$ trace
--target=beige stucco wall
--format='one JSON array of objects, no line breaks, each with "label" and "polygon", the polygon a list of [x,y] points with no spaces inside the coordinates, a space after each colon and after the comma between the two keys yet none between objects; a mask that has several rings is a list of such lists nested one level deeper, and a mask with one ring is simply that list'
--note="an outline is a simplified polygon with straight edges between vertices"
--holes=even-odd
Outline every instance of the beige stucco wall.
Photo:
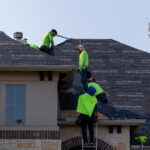
[{"label": "beige stucco wall", "polygon": [[[98,135],[99,139],[103,140],[104,141],[114,147],[114,150],[130,150],[130,126],[128,126],[122,125],[121,129],[121,133],[117,133],[117,129],[114,125],[113,132],[113,134],[109,133],[109,130],[107,125],[99,126],[98,131]],[[81,136],[81,130],[79,126],[63,125],[60,124],[60,129],[61,137],[62,141],[64,141],[73,137]],[[61,111],[61,119],[65,119],[69,121],[70,120],[75,119],[79,114],[75,111],[77,110],[63,110],[65,111]],[[105,115],[101,113],[98,113],[98,119],[102,119],[104,120],[109,118]]]},{"label": "beige stucco wall", "polygon": [[53,79],[52,81],[48,81],[47,73],[45,73],[45,81],[40,81],[40,79],[39,72],[16,72],[12,71],[14,72],[0,72],[0,125],[5,125],[5,107],[6,85],[8,84],[12,84],[16,85],[18,84],[25,85],[25,125],[28,126],[56,126],[57,124],[57,95],[58,95],[57,91],[57,87],[58,77],[59,73],[55,72],[53,72]]},{"label": "beige stucco wall", "polygon": [[36,139],[30,140],[32,139],[28,140],[22,139],[23,140],[19,139],[20,140],[14,139],[15,140],[8,139],[10,140],[0,140],[0,150],[61,150],[61,140],[35,140]]},{"label": "beige stucco wall", "polygon": [[121,133],[122,134],[118,134],[117,132],[117,128],[115,126],[113,129],[113,134],[112,134],[108,132],[108,127],[106,126],[104,126],[100,128],[99,131],[99,135],[100,139],[102,139],[106,142],[113,146],[114,147],[115,147],[119,150],[120,150],[119,147],[120,145],[119,144],[127,145],[126,146],[126,150],[130,150],[130,130],[129,126],[122,126]]},{"label": "beige stucco wall", "polygon": [[[108,126],[99,126],[98,131],[98,138],[104,141],[110,145],[114,147],[115,150],[130,150],[130,130],[129,126],[122,126],[122,129],[121,134],[118,134],[117,132],[117,128],[114,127],[113,134],[109,133]],[[81,136],[81,131],[80,127],[76,126],[61,126],[60,124],[60,128],[61,140],[64,141],[68,139],[71,139],[73,137]],[[123,148],[124,146],[125,148],[125,149]],[[123,149],[120,149],[121,148]]]}]

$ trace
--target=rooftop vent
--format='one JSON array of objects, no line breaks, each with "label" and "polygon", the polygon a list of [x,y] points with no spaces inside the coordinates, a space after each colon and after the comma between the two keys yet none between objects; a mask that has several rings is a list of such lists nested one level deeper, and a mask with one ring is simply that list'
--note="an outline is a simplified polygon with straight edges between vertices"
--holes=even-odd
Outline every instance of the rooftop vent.
[{"label": "rooftop vent", "polygon": [[15,32],[13,35],[15,40],[17,40],[17,41],[22,43],[23,44],[27,44],[27,39],[25,37],[23,40],[23,33],[21,32]]},{"label": "rooftop vent", "polygon": [[16,32],[12,35],[14,35],[14,39],[19,40],[21,40],[23,37],[23,33],[21,32]]}]

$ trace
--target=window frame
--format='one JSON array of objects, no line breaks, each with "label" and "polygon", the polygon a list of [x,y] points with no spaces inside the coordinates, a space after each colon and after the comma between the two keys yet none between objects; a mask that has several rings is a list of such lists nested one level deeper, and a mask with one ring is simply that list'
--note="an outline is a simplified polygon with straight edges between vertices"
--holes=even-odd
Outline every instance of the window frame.
[{"label": "window frame", "polygon": [[[5,85],[5,125],[8,126],[14,126],[18,125],[22,124],[20,125],[25,125],[26,119],[26,112],[25,114],[26,110],[26,84],[18,84],[16,83],[12,84],[8,83],[6,84]],[[23,122],[22,122],[19,124],[17,124],[16,122],[12,124],[8,124],[7,121],[7,114],[6,110],[7,104],[7,87],[10,86],[14,86],[16,91],[16,87],[19,86],[23,86],[24,88],[24,105],[23,103],[24,107],[24,115],[23,113],[24,117],[23,115],[24,119],[23,117]],[[16,102],[15,104],[15,113],[16,111],[17,106],[16,108],[16,104]],[[15,115],[15,120],[16,118],[16,113]],[[15,98],[15,102],[17,101]]]}]

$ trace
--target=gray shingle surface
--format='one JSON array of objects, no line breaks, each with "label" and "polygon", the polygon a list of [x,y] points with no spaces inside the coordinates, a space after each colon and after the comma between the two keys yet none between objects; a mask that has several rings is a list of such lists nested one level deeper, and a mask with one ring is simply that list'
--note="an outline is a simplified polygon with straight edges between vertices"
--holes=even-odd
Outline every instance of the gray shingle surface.
[{"label": "gray shingle surface", "polygon": [[[109,98],[109,102],[113,106],[120,108],[126,109],[143,115],[150,114],[150,108],[149,110],[150,100],[150,64],[149,66],[150,60],[150,54],[123,44],[114,40],[109,39],[103,40],[96,40],[82,39],[82,43],[85,47],[89,55],[89,65],[90,63],[89,69],[93,74],[94,77],[106,92]],[[78,58],[79,54],[74,48],[75,44],[79,44],[79,40],[67,40],[67,41],[57,46],[56,47],[56,57],[61,58],[68,60],[73,61],[73,64],[78,64]],[[74,85],[81,86],[79,74],[77,74],[74,81]]]},{"label": "gray shingle surface", "polygon": [[[89,65],[90,63],[89,69],[93,74],[94,77],[105,91],[106,91],[110,105],[117,108],[130,111],[141,115],[147,117],[147,121],[150,120],[150,61],[150,54],[146,52],[142,51],[121,43],[111,39],[81,39],[81,41],[87,51],[89,55]],[[56,47],[56,56],[65,59],[71,59],[74,64],[78,65],[78,59],[79,53],[74,50],[74,45],[79,44],[79,40],[68,40],[61,44]],[[141,134],[146,134],[150,140],[150,124],[147,123],[136,133]],[[66,107],[72,107],[69,104],[70,100],[72,105],[76,105],[75,101],[65,98],[61,103],[64,109]],[[77,73],[74,83],[75,86],[82,86],[80,82],[80,78]],[[130,113],[125,113],[129,117],[133,115]],[[150,141],[148,143],[150,146]],[[70,95],[68,98],[72,96]],[[122,110],[121,113],[122,115]]]},{"label": "gray shingle surface", "polygon": [[[138,134],[146,134],[150,140],[150,126],[149,122],[150,118],[150,108],[149,110],[150,102],[150,54],[136,49],[116,41],[110,39],[106,40],[98,40],[82,39],[82,43],[85,47],[89,55],[89,59],[90,65],[89,69],[93,74],[94,78],[96,78],[98,82],[107,93],[110,105],[103,105],[104,107],[99,110],[104,112],[102,113],[108,113],[107,115],[111,118],[137,118],[140,116],[134,113],[138,113],[147,117],[147,123],[140,129]],[[78,59],[79,53],[74,50],[74,45],[79,44],[79,40],[68,40],[56,46],[55,58],[48,55],[40,51],[36,51],[28,46],[20,43],[12,39],[3,33],[0,32],[0,67],[4,65],[19,65],[36,65],[34,66],[43,65],[69,65],[78,64]],[[61,109],[75,109],[79,92],[77,92],[78,90],[73,90],[68,92],[61,94],[60,97],[60,103]],[[78,89],[81,85],[78,74],[74,81],[74,88]],[[108,109],[111,111],[106,111]],[[116,108],[112,107],[115,106]]]},{"label": "gray shingle surface", "polygon": [[55,57],[51,57],[51,56],[44,53],[40,51],[36,51],[32,48],[27,45],[23,44],[12,39],[3,33],[1,31],[0,36],[0,66],[6,65],[4,66],[11,65],[17,65],[15,66],[24,65],[36,65],[34,66],[43,65],[70,65],[73,63],[67,63],[63,60],[61,60]]},{"label": "gray shingle surface", "polygon": [[[111,119],[143,119],[144,117],[133,112],[127,110],[121,109],[116,108],[112,106],[109,104],[105,104],[100,102],[98,106],[98,111],[108,116],[110,120]],[[60,109],[63,110],[75,110],[77,107],[78,98],[82,93],[82,88],[80,87],[75,87],[74,85],[74,87],[65,92],[61,93],[59,97],[60,97]]]}]

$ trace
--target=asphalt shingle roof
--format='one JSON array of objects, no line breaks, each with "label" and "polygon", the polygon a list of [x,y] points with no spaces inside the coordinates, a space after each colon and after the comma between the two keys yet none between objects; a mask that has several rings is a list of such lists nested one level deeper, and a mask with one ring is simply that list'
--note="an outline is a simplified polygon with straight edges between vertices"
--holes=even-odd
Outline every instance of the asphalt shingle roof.
[{"label": "asphalt shingle roof", "polygon": [[11,65],[18,65],[16,66],[22,65],[26,65],[28,66],[33,65],[37,66],[42,65],[72,65],[72,63],[65,62],[64,60],[59,59],[56,57],[52,57],[49,55],[40,51],[37,51],[32,48],[28,45],[23,44],[17,41],[12,39],[3,32],[0,32],[0,66],[6,65],[4,66]]},{"label": "asphalt shingle roof", "polygon": [[[146,52],[139,50],[116,41],[115,40],[107,39],[102,40],[100,39],[95,40],[83,39],[82,42],[89,55],[89,69],[92,73],[94,77],[101,86],[106,92],[109,100],[109,103],[113,106],[120,108],[126,109],[143,115],[150,114],[150,108],[149,110],[150,100],[150,64],[149,66],[150,60],[150,54]],[[77,65],[78,63],[78,59],[79,55],[78,51],[74,50],[74,45],[79,44],[79,40],[68,40],[63,43],[55,47],[57,57],[65,59],[69,62],[70,61]],[[77,74],[74,81],[74,85],[78,86],[82,86],[80,80],[79,74]]]},{"label": "asphalt shingle roof", "polygon": [[[92,72],[93,76],[101,86],[106,92],[108,99],[110,105],[103,107],[112,109],[105,109],[109,115],[112,110],[114,117],[123,117],[119,115],[123,115],[124,113],[124,118],[129,117],[134,118],[136,113],[147,118],[146,124],[140,129],[136,132],[140,135],[141,133],[147,135],[149,140],[150,138],[150,126],[147,121],[150,120],[150,108],[149,110],[150,102],[150,54],[146,52],[137,49],[121,43],[117,41],[110,39],[81,39],[81,41],[89,55],[89,70]],[[56,54],[58,58],[62,58],[69,62],[69,61],[73,61],[73,64],[78,64],[78,60],[79,54],[78,52],[74,50],[74,46],[79,43],[79,39],[75,40],[71,39],[73,40],[68,40],[56,46]],[[64,109],[70,109],[74,107],[69,104],[70,103],[75,106],[77,102],[73,99],[71,99],[71,93],[65,99],[62,95],[61,108]],[[78,86],[82,87],[80,80],[80,76],[77,74],[74,81],[74,86],[78,87]],[[74,95],[75,99],[77,97]],[[150,144],[150,140],[149,141],[149,146]]]},{"label": "asphalt shingle roof", "polygon": [[[99,110],[103,113],[106,114],[111,118],[131,118],[129,119],[137,118],[141,117],[135,113],[138,113],[147,117],[147,123],[139,130],[139,134],[144,131],[148,134],[148,138],[150,138],[150,134],[148,131],[150,128],[149,124],[150,116],[150,111],[149,107],[150,103],[150,54],[136,49],[111,39],[81,39],[82,43],[85,47],[89,55],[89,62],[90,64],[89,69],[92,73],[94,77],[102,87],[106,91],[110,105],[101,105],[102,108]],[[79,44],[79,40],[68,40],[63,43],[59,44],[55,49],[55,57],[52,57],[40,51],[36,51],[28,46],[18,42],[12,39],[2,32],[0,32],[0,67],[4,65],[6,66],[9,65],[36,65],[34,66],[43,65],[77,65],[79,53],[74,50],[74,45]],[[62,93],[60,95],[60,105],[61,109],[75,109],[79,92],[79,91],[75,89],[81,87],[80,79],[78,73],[74,81],[74,86],[71,91]]]},{"label": "asphalt shingle roof", "polygon": [[[144,117],[133,112],[127,110],[121,109],[116,108],[112,106],[109,104],[105,104],[100,102],[98,106],[98,111],[103,114],[107,115],[109,118],[110,119],[144,119]],[[67,91],[61,93],[59,97],[60,97],[60,109],[63,110],[75,110],[77,107],[78,98],[82,93],[82,88],[80,87],[74,87],[72,88]]]}]

